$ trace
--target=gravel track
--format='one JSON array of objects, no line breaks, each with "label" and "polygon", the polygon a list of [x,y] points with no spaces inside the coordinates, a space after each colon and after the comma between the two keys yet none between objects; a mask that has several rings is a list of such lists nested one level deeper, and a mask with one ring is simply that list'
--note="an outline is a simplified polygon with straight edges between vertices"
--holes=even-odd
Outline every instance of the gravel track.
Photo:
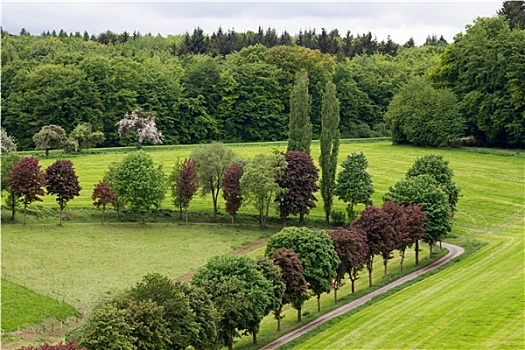
[{"label": "gravel track", "polygon": [[443,247],[448,248],[448,253],[444,256],[428,265],[410,273],[370,293],[321,316],[299,328],[296,329],[280,337],[260,348],[260,350],[264,350],[275,349],[299,337],[329,320],[339,316],[353,309],[366,303],[375,297],[388,291],[393,288],[401,285],[422,275],[443,265],[464,253],[464,249],[458,246],[446,243],[442,243]]}]

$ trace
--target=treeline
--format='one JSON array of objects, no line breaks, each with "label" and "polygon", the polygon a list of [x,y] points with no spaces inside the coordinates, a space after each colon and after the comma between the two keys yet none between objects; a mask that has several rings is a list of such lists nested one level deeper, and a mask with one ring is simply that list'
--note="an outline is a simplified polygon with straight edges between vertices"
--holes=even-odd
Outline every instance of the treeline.
[{"label": "treeline", "polygon": [[[380,53],[395,56],[401,45],[392,41],[389,35],[386,40],[378,41],[376,36],[370,32],[355,35],[348,31],[342,37],[337,28],[328,31],[323,27],[319,33],[314,29],[300,30],[296,36],[290,35],[286,30],[279,35],[275,28],[270,27],[265,30],[260,26],[257,31],[238,32],[233,29],[223,30],[221,26],[209,36],[198,26],[191,34],[187,32],[182,35],[169,36],[170,40],[170,50],[173,55],[183,56],[189,54],[207,54],[214,57],[226,55],[250,46],[262,45],[268,48],[284,45],[289,46],[300,46],[316,50],[336,56],[340,59],[347,57],[351,58],[357,55]],[[103,45],[120,44],[128,42],[141,40],[144,36],[139,31],[116,33],[108,30],[97,35],[84,31],[82,35],[79,31],[68,33],[62,29],[58,33],[54,30],[42,32],[39,36],[58,38],[62,40],[73,38],[96,42]],[[424,44],[434,46],[448,44],[444,37],[433,34],[427,37]],[[410,38],[402,47],[409,48],[416,46],[414,39]],[[26,36],[32,35],[23,28],[19,35]],[[153,37],[150,32],[145,37]],[[159,36],[155,38],[163,38]]]},{"label": "treeline", "polygon": [[[208,37],[198,28],[191,34],[166,37],[149,35],[104,32],[98,35],[55,33],[33,36],[26,32],[14,36],[2,31],[2,124],[8,134],[16,138],[20,150],[34,149],[32,138],[44,125],[54,124],[63,127],[68,134],[80,123],[90,123],[95,131],[102,131],[106,137],[101,147],[130,145],[132,140],[119,138],[116,125],[123,116],[137,108],[156,113],[156,122],[166,144],[204,143],[214,140],[228,142],[286,140],[290,106],[290,97],[296,74],[303,69],[308,72],[313,138],[319,138],[322,93],[327,81],[334,81],[340,105],[340,131],[343,138],[393,135],[393,142],[430,146],[449,145],[461,136],[470,136],[473,143],[484,146],[521,147],[525,145],[525,104],[524,100],[525,42],[523,2],[504,2],[500,17],[480,18],[449,45],[436,36],[429,37],[425,46],[415,47],[412,42],[401,45],[388,41],[378,43],[371,34],[341,37],[337,30],[316,32],[309,29],[290,39],[286,33],[279,35],[272,29],[243,33],[219,30]],[[429,88],[413,87],[406,101],[419,101],[407,107],[411,118],[403,118],[407,111],[397,108],[386,125],[383,119],[394,96],[420,76],[425,84],[439,91],[435,95]],[[434,136],[413,138],[430,127],[434,127]],[[452,124],[442,118],[443,108],[451,109]],[[455,126],[443,135],[438,125]],[[448,89],[445,97],[440,97],[440,90]]]},{"label": "treeline", "polygon": [[80,122],[89,122],[95,130],[105,132],[104,147],[128,145],[132,141],[119,139],[116,124],[126,114],[139,107],[147,111],[155,111],[157,126],[164,136],[166,144],[188,144],[218,140],[229,142],[286,140],[289,108],[289,98],[297,72],[304,68],[309,74],[309,92],[312,97],[311,121],[313,125],[314,137],[318,137],[320,129],[320,105],[322,90],[328,80],[332,79],[336,84],[341,107],[341,132],[343,137],[358,137],[381,136],[386,134],[382,120],[391,98],[410,76],[423,74],[436,62],[443,47],[427,46],[401,50],[395,57],[381,54],[358,56],[351,60],[337,61],[335,56],[300,46],[277,46],[270,48],[260,45],[250,46],[237,52],[218,57],[188,54],[183,57],[172,56],[170,38],[144,36],[122,43],[104,45],[74,37],[63,40],[57,37],[23,36],[4,35],[2,39],[2,123],[7,132],[17,138],[19,149],[25,150],[35,148],[31,137],[45,125],[54,124],[63,127],[69,134]]}]

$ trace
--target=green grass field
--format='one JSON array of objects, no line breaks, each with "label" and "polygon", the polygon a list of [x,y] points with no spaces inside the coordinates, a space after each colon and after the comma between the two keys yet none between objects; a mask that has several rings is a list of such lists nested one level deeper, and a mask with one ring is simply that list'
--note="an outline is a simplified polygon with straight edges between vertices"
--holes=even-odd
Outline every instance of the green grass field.
[{"label": "green grass field", "polygon": [[28,326],[41,321],[51,315],[59,320],[64,321],[67,316],[75,315],[79,312],[64,302],[60,302],[56,300],[34,292],[6,280],[2,280],[1,293],[2,291],[2,322],[1,326],[2,330],[15,330],[19,327]]},{"label": "green grass field", "polygon": [[[440,150],[391,145],[387,142],[373,143],[343,143],[340,150],[339,163],[353,151],[363,151],[367,156],[375,190],[373,198],[375,204],[380,204],[382,195],[403,176],[415,159],[429,153],[443,154],[455,172],[455,180],[462,190],[452,234],[462,241],[477,239],[489,243],[486,247],[452,267],[385,299],[337,324],[304,343],[308,348],[425,347],[433,348],[478,347],[513,347],[523,340],[524,299],[523,254],[524,164],[523,151],[515,157],[454,150]],[[210,256],[224,253],[269,234],[271,230],[261,231],[252,226],[245,228],[226,225],[183,225],[171,223],[114,223],[102,226],[86,215],[90,223],[80,223],[82,215],[62,228],[57,228],[53,218],[30,217],[29,225],[25,228],[18,224],[5,224],[6,214],[2,214],[2,273],[7,280],[27,286],[31,290],[65,301],[78,308],[87,307],[106,294],[130,286],[146,273],[156,271],[174,278],[202,265]],[[70,202],[70,210],[82,213],[81,207],[90,207],[92,186],[101,179],[109,164],[124,158],[124,153],[107,153],[96,155],[77,155],[72,158],[83,189],[81,196]],[[189,156],[193,146],[147,149],[156,161],[162,164],[168,174],[175,160]],[[285,143],[234,146],[238,155],[249,159],[259,153],[270,153],[274,149],[285,151]],[[275,321],[269,316],[262,324],[260,341],[275,339]],[[212,211],[211,198],[198,196],[190,205],[190,211]],[[54,198],[46,196],[41,212],[55,208]],[[305,321],[314,318],[315,302],[305,307]],[[290,310],[284,320],[294,327],[295,310]],[[323,219],[322,209],[316,207],[309,216],[318,219]],[[323,309],[333,304],[332,294],[323,297]],[[311,154],[317,162],[319,155],[318,146],[314,143]],[[249,339],[241,339],[236,347],[249,348]],[[254,214],[252,207],[241,208],[241,214]],[[336,201],[334,209],[344,211],[344,203]],[[42,159],[42,165],[48,166],[53,160]],[[166,208],[173,208],[168,197],[165,202]],[[395,262],[390,262],[392,271],[398,268]],[[322,342],[307,345],[318,338]],[[343,297],[349,292],[341,291],[339,296]],[[338,342],[329,336],[333,333]]]},{"label": "green grass field", "polygon": [[248,228],[212,225],[142,224],[130,223],[105,225],[88,223],[89,224],[69,224],[60,229],[55,224],[7,225],[2,226],[2,274],[5,279],[25,286],[33,291],[65,301],[78,309],[89,309],[98,299],[109,293],[114,293],[130,287],[148,273],[157,271],[174,279],[204,265],[208,258],[216,255],[225,254],[250,242],[271,234],[272,230],[261,231],[257,228]]}]

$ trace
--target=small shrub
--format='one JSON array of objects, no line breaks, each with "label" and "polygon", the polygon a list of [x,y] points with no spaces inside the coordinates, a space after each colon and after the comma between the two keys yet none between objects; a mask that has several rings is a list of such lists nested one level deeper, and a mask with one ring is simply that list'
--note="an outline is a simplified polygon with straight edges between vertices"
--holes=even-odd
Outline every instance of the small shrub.
[{"label": "small shrub", "polygon": [[346,215],[344,212],[338,211],[331,211],[330,215],[332,224],[337,225],[343,225],[346,221]]}]

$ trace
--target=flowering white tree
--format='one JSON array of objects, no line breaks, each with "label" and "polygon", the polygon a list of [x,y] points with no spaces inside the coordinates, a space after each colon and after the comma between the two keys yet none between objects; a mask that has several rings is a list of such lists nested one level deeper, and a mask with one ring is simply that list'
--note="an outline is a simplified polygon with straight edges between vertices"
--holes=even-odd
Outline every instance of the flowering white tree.
[{"label": "flowering white tree", "polygon": [[119,136],[122,137],[131,131],[136,132],[138,138],[137,143],[137,147],[140,151],[143,142],[148,140],[154,144],[162,144],[163,138],[162,133],[158,131],[155,122],[155,112],[146,112],[141,108],[137,108],[130,114],[125,114],[124,118],[120,120],[118,124],[119,130]]}]

